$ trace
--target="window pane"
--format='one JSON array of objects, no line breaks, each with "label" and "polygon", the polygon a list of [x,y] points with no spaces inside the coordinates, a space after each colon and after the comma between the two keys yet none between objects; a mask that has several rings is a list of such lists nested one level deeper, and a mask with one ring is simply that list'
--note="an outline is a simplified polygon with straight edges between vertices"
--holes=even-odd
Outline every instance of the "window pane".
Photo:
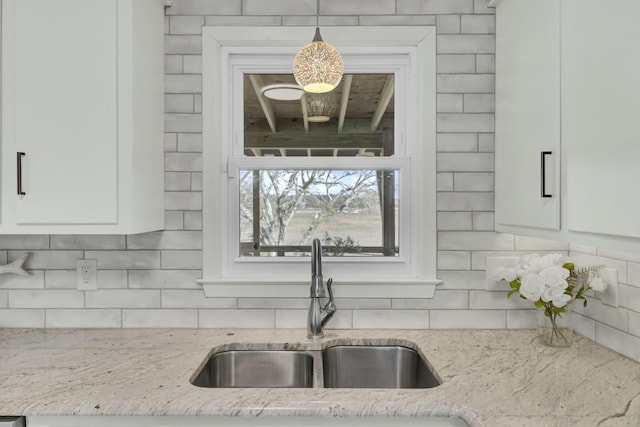
[{"label": "window pane", "polygon": [[312,94],[303,92],[291,74],[244,74],[244,155],[249,156],[270,156],[283,157],[300,156],[321,157],[392,156],[394,152],[394,74],[357,74],[345,75],[336,89],[326,94]]},{"label": "window pane", "polygon": [[240,256],[309,256],[311,241],[317,236],[323,243],[324,256],[398,256],[399,171],[394,170],[240,170]]}]

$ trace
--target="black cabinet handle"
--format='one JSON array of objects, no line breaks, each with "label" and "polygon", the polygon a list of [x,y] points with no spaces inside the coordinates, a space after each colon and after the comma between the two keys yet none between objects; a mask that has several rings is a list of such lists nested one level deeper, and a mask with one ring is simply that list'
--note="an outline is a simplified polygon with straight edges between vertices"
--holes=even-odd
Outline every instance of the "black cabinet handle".
[{"label": "black cabinet handle", "polygon": [[546,191],[546,157],[547,155],[551,155],[553,153],[550,151],[545,151],[541,152],[541,197],[544,198],[551,198],[552,196],[551,194],[547,194]]},{"label": "black cabinet handle", "polygon": [[17,194],[20,195],[26,195],[22,188],[22,159],[26,154],[23,152],[17,152]]}]

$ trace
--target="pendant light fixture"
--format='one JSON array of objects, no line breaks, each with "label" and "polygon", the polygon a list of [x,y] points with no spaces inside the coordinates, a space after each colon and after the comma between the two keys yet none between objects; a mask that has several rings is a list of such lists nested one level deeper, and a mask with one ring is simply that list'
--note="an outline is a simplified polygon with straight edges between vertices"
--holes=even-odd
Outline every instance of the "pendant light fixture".
[{"label": "pendant light fixture", "polygon": [[296,55],[294,60],[293,73],[297,83],[307,92],[314,93],[325,93],[334,90],[342,79],[343,69],[343,63],[341,55],[334,46],[323,41],[320,32],[318,24],[319,0],[317,0],[316,29],[315,35],[312,42],[302,47]]},{"label": "pendant light fixture", "polygon": [[335,113],[336,109],[335,94],[330,92],[321,94],[313,93],[308,93],[304,95],[304,102],[306,102],[308,118],[306,119],[310,122],[317,123],[328,122]]}]

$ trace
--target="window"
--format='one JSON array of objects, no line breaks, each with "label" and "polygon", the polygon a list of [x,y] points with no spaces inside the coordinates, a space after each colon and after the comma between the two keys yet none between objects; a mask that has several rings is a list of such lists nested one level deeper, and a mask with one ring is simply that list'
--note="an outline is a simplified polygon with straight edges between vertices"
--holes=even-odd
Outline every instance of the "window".
[{"label": "window", "polygon": [[[345,64],[345,82],[356,87],[384,83],[386,106],[370,105],[374,117],[366,126],[342,112],[326,124],[316,124],[315,102],[345,104],[361,94],[343,85],[336,96],[346,93],[341,100],[305,99],[279,105],[265,105],[261,92],[272,80],[288,81],[296,50],[310,40],[311,27],[203,28],[203,176],[204,180],[203,233],[203,284],[206,296],[308,296],[310,239],[317,236],[324,241],[324,277],[334,277],[336,297],[432,297],[435,284],[436,243],[435,220],[435,37],[434,27],[323,27],[323,36],[341,50]],[[288,118],[285,110],[303,107],[300,119]],[[253,39],[251,34],[261,34],[260,40]],[[366,105],[372,102],[363,101],[352,105]]]}]

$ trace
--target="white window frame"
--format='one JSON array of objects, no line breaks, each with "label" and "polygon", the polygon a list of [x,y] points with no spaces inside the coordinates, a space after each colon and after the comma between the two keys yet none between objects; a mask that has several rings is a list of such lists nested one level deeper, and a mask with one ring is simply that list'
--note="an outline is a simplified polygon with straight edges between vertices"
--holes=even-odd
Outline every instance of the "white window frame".
[{"label": "white window frame", "polygon": [[238,178],[240,169],[375,169],[400,170],[400,252],[398,257],[328,257],[323,260],[324,278],[333,277],[335,297],[412,297],[431,298],[439,281],[436,277],[435,93],[435,27],[322,27],[323,38],[336,46],[345,58],[345,73],[393,73],[396,78],[394,139],[396,143],[395,156],[371,158],[318,158],[244,157],[244,133],[242,89],[242,80],[245,73],[290,73],[293,56],[299,48],[310,41],[312,27],[203,27],[203,277],[200,281],[207,297],[309,297],[310,263],[309,258],[289,257],[239,257]]}]

